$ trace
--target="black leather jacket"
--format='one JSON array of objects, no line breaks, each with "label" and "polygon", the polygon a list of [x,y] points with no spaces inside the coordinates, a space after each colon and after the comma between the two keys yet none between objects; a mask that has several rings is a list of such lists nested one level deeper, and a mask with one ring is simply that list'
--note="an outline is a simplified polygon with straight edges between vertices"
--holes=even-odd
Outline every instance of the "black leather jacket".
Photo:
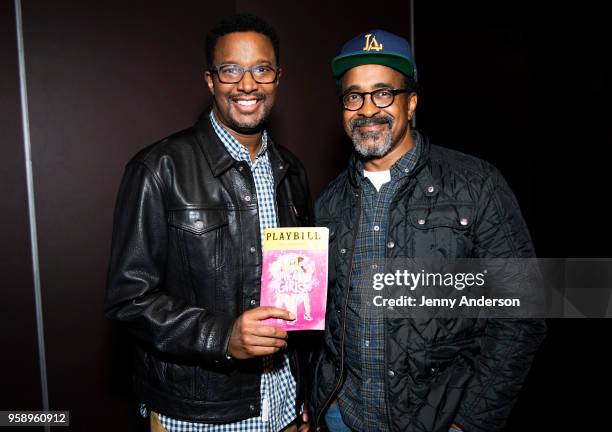
[{"label": "black leather jacket", "polygon": [[[235,361],[225,358],[234,320],[245,310],[258,306],[262,257],[257,199],[253,177],[247,165],[232,158],[216,135],[206,112],[194,127],[171,136],[142,150],[127,165],[117,200],[105,307],[107,317],[123,322],[136,341],[136,364],[134,381],[137,394],[149,408],[175,418],[203,422],[231,422],[259,415],[261,360]],[[269,155],[276,185],[277,211],[280,226],[308,226],[312,218],[308,185],[302,164],[287,150],[269,141]],[[296,363],[292,362],[294,375]]]},{"label": "black leather jacket", "polygon": [[[535,351],[545,335],[544,320],[496,319],[429,319],[387,318],[385,322],[385,367],[387,371],[385,390],[388,423],[392,431],[446,432],[454,421],[466,431],[491,432],[502,428],[530,366]],[[409,179],[391,203],[386,241],[388,258],[409,257],[498,257],[535,257],[530,237],[513,194],[499,172],[488,163],[455,151],[431,145],[423,138],[419,160]],[[360,193],[354,158],[350,166],[323,191],[316,205],[317,224],[330,228],[330,260],[328,298],[324,346],[313,362],[309,406],[312,421],[319,425],[325,410],[343,384],[345,353],[344,344],[347,337],[346,312],[353,254],[360,210]]]}]

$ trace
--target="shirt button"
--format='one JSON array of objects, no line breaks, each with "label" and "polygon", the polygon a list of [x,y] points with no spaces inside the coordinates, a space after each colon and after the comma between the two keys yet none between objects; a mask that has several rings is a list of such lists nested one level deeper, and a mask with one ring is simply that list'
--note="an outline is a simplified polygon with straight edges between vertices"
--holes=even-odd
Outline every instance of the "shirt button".
[{"label": "shirt button", "polygon": [[466,218],[462,218],[460,219],[460,223],[463,227],[464,226],[468,225],[468,219]]},{"label": "shirt button", "polygon": [[435,187],[430,185],[430,186],[427,187],[427,192],[429,193],[433,193],[435,191]]},{"label": "shirt button", "polygon": [[368,340],[367,339],[364,343],[365,347],[369,347],[370,345],[370,341]]},{"label": "shirt button", "polygon": [[387,243],[387,247],[390,249],[394,248],[395,245],[394,242],[390,241]]},{"label": "shirt button", "polygon": [[372,264],[371,268],[375,270],[378,268],[377,264]]},{"label": "shirt button", "polygon": [[251,253],[255,253],[256,252],[256,248],[253,246],[252,245],[249,249],[249,250]]},{"label": "shirt button", "polygon": [[389,370],[388,372],[388,376],[390,377],[394,377],[395,376],[395,372],[393,370]]},{"label": "shirt button", "polygon": [[341,254],[345,254],[346,253],[346,249],[342,248],[340,251]]},{"label": "shirt button", "polygon": [[203,221],[199,221],[199,220],[195,222],[195,225],[194,223],[196,229],[201,229],[205,226],[204,225]]},{"label": "shirt button", "polygon": [[424,219],[419,219],[418,222],[419,225],[424,225],[426,222],[426,220]]},{"label": "shirt button", "polygon": [[244,200],[248,202],[251,201],[251,196],[248,195],[244,197]]},{"label": "shirt button", "polygon": [[256,409],[255,405],[251,404],[250,403],[249,408],[251,411],[255,411]]},{"label": "shirt button", "polygon": [[376,231],[378,232],[380,229],[381,228],[377,225],[376,224],[373,228],[375,232]]},{"label": "shirt button", "polygon": [[284,167],[283,165],[279,165],[279,169],[281,170],[285,168]]},{"label": "shirt button", "polygon": [[405,168],[404,171],[405,173],[409,173],[410,171],[410,169],[409,168]]}]

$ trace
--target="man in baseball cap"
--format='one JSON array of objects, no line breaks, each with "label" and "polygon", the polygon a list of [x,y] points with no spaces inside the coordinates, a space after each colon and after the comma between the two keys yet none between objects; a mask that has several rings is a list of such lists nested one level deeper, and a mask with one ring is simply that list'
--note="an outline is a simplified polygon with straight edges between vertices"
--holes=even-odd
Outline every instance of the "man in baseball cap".
[{"label": "man in baseball cap", "polygon": [[[445,320],[428,317],[409,318],[395,298],[385,298],[386,291],[373,290],[373,277],[388,268],[387,258],[399,259],[530,258],[536,255],[515,198],[498,170],[480,159],[430,144],[424,135],[410,127],[417,104],[416,66],[409,44],[404,38],[382,30],[370,30],[347,42],[331,63],[333,76],[338,82],[343,113],[343,126],[355,149],[347,169],[325,188],[316,203],[316,221],[330,229],[330,268],[324,346],[311,368],[313,387],[309,402],[310,419],[316,428],[325,421],[330,431],[412,431],[445,432],[452,430],[490,432],[502,429],[529,369],[534,353],[546,333],[544,321],[529,319],[464,319],[451,311],[444,311]],[[418,308],[424,292],[410,292],[418,302],[408,305]]]}]

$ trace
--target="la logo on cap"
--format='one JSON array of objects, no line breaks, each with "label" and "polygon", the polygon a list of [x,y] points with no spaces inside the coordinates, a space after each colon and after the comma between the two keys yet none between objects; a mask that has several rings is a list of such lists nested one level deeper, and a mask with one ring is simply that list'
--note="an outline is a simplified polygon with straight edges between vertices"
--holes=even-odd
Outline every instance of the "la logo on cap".
[{"label": "la logo on cap", "polygon": [[377,51],[381,51],[383,48],[383,44],[379,44],[376,39],[376,37],[369,33],[365,35],[365,46],[363,47],[363,51],[370,51],[374,50]]}]

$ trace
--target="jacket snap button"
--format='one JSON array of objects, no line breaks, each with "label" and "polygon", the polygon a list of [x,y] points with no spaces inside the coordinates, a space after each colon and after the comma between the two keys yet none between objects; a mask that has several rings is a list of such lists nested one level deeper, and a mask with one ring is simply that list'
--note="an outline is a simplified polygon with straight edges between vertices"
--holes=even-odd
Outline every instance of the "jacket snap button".
[{"label": "jacket snap button", "polygon": [[255,411],[256,408],[255,407],[252,403],[250,406],[249,404],[249,408],[251,411]]},{"label": "jacket snap button", "polygon": [[431,370],[432,373],[435,373],[436,372],[436,368],[434,367],[432,367]]},{"label": "jacket snap button", "polygon": [[256,303],[257,302],[253,299],[251,299],[249,303],[250,303],[250,305],[254,306]]},{"label": "jacket snap button", "polygon": [[393,370],[389,370],[388,373],[388,374],[390,377],[394,377],[395,375],[395,374]]},{"label": "jacket snap button", "polygon": [[248,202],[251,201],[251,196],[248,195],[244,197],[244,200]]},{"label": "jacket snap button", "polygon": [[251,246],[249,250],[251,253],[255,253],[256,252],[256,248],[253,246]]},{"label": "jacket snap button", "polygon": [[394,242],[391,241],[387,243],[387,246],[389,249],[394,248],[395,245]]},{"label": "jacket snap button", "polygon": [[427,188],[427,192],[429,193],[433,193],[435,191],[435,187],[433,186],[428,186]]},{"label": "jacket snap button", "polygon": [[198,220],[198,221],[195,222],[195,227],[198,229],[202,229],[204,227],[204,223],[203,222]]},{"label": "jacket snap button", "polygon": [[340,251],[341,254],[345,254],[346,253],[346,249],[342,248]]},{"label": "jacket snap button", "polygon": [[244,168],[241,164],[238,168],[239,171],[243,171]]},{"label": "jacket snap button", "polygon": [[424,225],[426,222],[426,220],[424,219],[419,219],[418,222],[419,225]]},{"label": "jacket snap button", "polygon": [[462,218],[460,219],[460,223],[462,226],[466,226],[468,223],[468,219],[466,218]]}]

